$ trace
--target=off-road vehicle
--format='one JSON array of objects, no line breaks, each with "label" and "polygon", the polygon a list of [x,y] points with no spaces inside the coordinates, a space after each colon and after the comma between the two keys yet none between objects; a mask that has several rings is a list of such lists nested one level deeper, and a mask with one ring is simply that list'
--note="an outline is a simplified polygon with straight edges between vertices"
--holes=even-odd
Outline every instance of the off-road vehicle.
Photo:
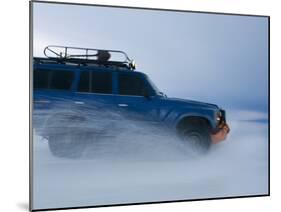
[{"label": "off-road vehicle", "polygon": [[225,111],[214,104],[174,98],[169,98],[158,90],[146,74],[136,71],[134,61],[129,58],[126,53],[122,51],[56,46],[47,46],[44,50],[45,57],[34,57],[33,76],[34,89],[33,102],[33,125],[36,132],[48,140],[50,150],[55,156],[79,157],[88,144],[94,142],[97,136],[114,135],[125,120],[159,127],[176,134],[185,142],[203,152],[209,149],[210,145],[217,143],[225,139],[229,131],[225,116]]}]

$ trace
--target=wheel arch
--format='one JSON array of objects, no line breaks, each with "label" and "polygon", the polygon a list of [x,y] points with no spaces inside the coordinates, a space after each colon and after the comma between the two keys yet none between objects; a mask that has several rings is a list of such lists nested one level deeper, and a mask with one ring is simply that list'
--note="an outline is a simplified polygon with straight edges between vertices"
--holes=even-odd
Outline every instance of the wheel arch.
[{"label": "wheel arch", "polygon": [[189,116],[185,116],[183,117],[177,122],[176,127],[176,131],[179,132],[183,129],[186,128],[184,127],[190,124],[197,124],[195,123],[205,124],[208,128],[210,130],[212,129],[212,125],[211,121],[207,118],[202,116],[195,115],[191,115]]}]

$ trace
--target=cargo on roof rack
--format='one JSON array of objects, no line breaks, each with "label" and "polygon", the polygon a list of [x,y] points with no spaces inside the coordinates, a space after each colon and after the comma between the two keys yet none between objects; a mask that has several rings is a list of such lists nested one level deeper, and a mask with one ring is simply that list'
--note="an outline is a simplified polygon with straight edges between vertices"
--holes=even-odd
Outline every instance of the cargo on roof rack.
[{"label": "cargo on roof rack", "polygon": [[[71,63],[85,65],[97,64],[98,65],[110,66],[121,67],[133,70],[135,69],[135,65],[134,61],[130,59],[126,53],[122,51],[116,50],[95,49],[91,48],[72,47],[66,46],[57,46],[51,45],[44,48],[44,54],[49,60],[53,61],[57,61],[61,63]],[[44,58],[40,58],[41,61],[44,61]]]}]

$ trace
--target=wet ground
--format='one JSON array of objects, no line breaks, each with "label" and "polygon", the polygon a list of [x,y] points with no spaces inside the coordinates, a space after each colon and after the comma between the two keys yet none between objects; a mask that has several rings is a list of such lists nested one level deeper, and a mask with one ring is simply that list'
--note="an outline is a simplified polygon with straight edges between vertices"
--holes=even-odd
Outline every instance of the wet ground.
[{"label": "wet ground", "polygon": [[34,139],[34,208],[52,208],[112,204],[191,199],[233,196],[266,194],[268,190],[268,152],[267,115],[262,113],[251,111],[231,111],[228,116],[231,132],[226,141],[212,147],[208,154],[199,157],[191,152],[186,152],[175,136],[157,135],[152,132],[146,134],[126,131],[120,134],[117,140],[108,140],[99,146],[99,151],[89,148],[80,159],[64,159],[54,157],[49,150],[47,140],[35,134]]}]

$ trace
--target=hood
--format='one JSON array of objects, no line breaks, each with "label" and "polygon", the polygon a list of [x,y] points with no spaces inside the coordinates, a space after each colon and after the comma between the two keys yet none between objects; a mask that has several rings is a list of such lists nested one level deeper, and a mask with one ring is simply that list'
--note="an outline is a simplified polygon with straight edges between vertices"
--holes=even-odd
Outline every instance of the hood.
[{"label": "hood", "polygon": [[191,100],[182,99],[178,98],[171,98],[167,97],[166,99],[165,97],[165,101],[168,101],[170,103],[179,104],[183,106],[185,105],[187,106],[198,107],[202,107],[215,110],[219,109],[219,107],[217,105],[203,102]]}]

